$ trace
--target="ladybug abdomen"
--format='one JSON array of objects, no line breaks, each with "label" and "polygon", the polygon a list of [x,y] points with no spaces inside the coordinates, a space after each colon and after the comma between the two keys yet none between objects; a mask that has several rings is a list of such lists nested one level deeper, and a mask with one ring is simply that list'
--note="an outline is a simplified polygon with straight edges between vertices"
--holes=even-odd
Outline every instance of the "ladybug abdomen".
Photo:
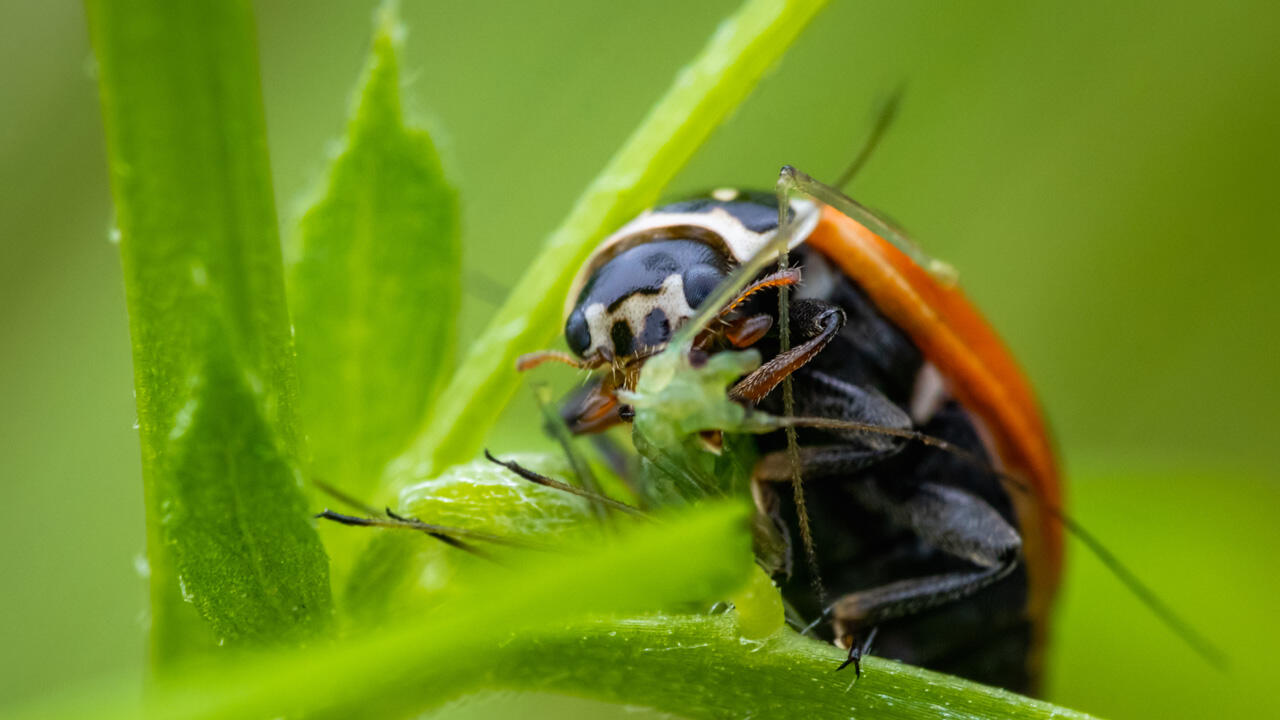
[{"label": "ladybug abdomen", "polygon": [[[806,477],[806,502],[826,598],[817,597],[799,544],[801,536],[790,489],[776,486],[781,521],[792,541],[792,575],[781,580],[784,596],[805,622],[821,616],[824,606],[846,595],[896,582],[973,569],[968,562],[932,547],[895,518],[867,507],[858,500],[859,490],[871,487],[885,496],[906,498],[924,483],[954,487],[983,500],[1013,527],[1018,526],[1012,501],[997,477],[969,461],[918,443],[904,443],[896,453],[864,467],[826,477]],[[878,311],[866,294],[813,250],[801,246],[797,253],[805,279],[797,295],[838,304],[848,317],[842,331],[810,364],[793,374],[796,414],[805,414],[805,408],[822,407],[832,378],[883,396],[897,406],[915,429],[948,441],[988,461],[991,455],[970,412],[949,396],[913,342]],[[1021,565],[1004,578],[966,598],[881,623],[871,653],[1022,692],[1034,689],[1027,662],[1034,638],[1027,612],[1027,573]],[[826,446],[851,441],[815,429],[800,432],[801,447]],[[785,448],[781,433],[760,438],[762,452]],[[780,393],[775,391],[761,403],[762,409],[782,413]],[[777,349],[761,343],[766,356]]]}]

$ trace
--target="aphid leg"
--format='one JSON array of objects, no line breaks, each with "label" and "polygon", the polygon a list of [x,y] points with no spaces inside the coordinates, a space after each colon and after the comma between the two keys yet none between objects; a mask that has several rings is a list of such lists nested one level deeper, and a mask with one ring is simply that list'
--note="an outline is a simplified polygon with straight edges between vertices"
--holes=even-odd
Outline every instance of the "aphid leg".
[{"label": "aphid leg", "polygon": [[504,461],[495,457],[486,449],[484,453],[487,460],[506,468],[520,477],[533,483],[585,498],[612,509],[639,517],[649,517],[644,511],[640,509],[599,493],[589,491],[533,471],[513,461]]},{"label": "aphid leg", "polygon": [[790,310],[791,320],[803,341],[799,344],[777,355],[737,383],[730,391],[730,396],[735,399],[755,403],[762,399],[785,378],[812,360],[839,332],[845,322],[845,314],[838,306],[821,300],[799,300],[791,304]]},{"label": "aphid leg", "polygon": [[340,502],[364,512],[364,516],[345,514],[326,509],[314,517],[349,526],[412,530],[422,533],[453,547],[491,560],[490,555],[471,543],[472,540],[519,548],[536,548],[537,546],[525,542],[470,529],[444,526],[424,522],[417,518],[400,515],[388,508],[381,512],[322,480],[312,480],[314,485]]},{"label": "aphid leg", "polygon": [[827,185],[790,166],[783,166],[777,186],[787,195],[801,194],[812,198],[837,210],[868,228],[908,255],[916,264],[932,273],[937,279],[947,284],[955,284],[957,273],[952,266],[927,254],[893,221],[850,198],[835,188]]},{"label": "aphid leg", "polygon": [[327,509],[316,515],[316,518],[329,520],[344,525],[362,527],[373,527],[411,530],[421,532],[447,545],[484,558],[492,560],[492,556],[474,545],[462,540],[454,535],[463,534],[457,529],[431,525],[417,520],[396,515],[388,509],[386,518],[365,517],[342,514]]},{"label": "aphid leg", "polygon": [[[639,468],[635,457],[614,437],[608,434],[595,433],[588,435],[588,440],[598,456],[613,473],[627,488],[633,498],[644,498],[640,486]],[[629,420],[624,408],[619,411],[625,421]],[[638,503],[643,507],[644,503]]]},{"label": "aphid leg", "polygon": [[810,633],[827,618],[821,615],[816,618],[804,626],[799,630],[799,634],[803,636],[809,636]]},{"label": "aphid leg", "polygon": [[1005,577],[1017,567],[1021,556],[1021,539],[1017,531],[990,505],[976,496],[958,488],[929,482],[922,483],[902,497],[898,488],[893,493],[887,492],[874,481],[851,485],[855,499],[872,511],[881,513],[910,530],[929,546],[973,564],[974,570],[951,572],[899,581],[845,595],[837,600],[827,609],[834,622],[835,636],[843,638],[857,637],[859,631],[892,619],[911,615],[967,597]]},{"label": "aphid leg", "polygon": [[833,184],[834,188],[842,189],[847,187],[867,161],[878,146],[896,117],[903,93],[903,89],[899,87],[884,101],[878,109],[871,129],[854,158]]},{"label": "aphid leg", "polygon": [[[575,448],[571,431],[559,412],[551,406],[549,388],[540,385],[534,388],[534,395],[544,419],[544,428],[560,445],[579,486],[594,494],[602,494],[596,477],[589,464]],[[606,506],[592,502],[592,508],[599,520],[607,521],[609,516]]]},{"label": "aphid leg", "polygon": [[370,516],[376,516],[380,514],[376,509],[342,490],[322,480],[313,478],[311,481],[314,486],[326,494],[343,504],[361,511]]}]

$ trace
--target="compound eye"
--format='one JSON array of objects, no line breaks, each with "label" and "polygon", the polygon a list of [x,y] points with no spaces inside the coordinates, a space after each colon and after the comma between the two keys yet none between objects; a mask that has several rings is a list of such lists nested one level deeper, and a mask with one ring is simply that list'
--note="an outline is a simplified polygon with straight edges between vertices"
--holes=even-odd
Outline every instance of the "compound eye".
[{"label": "compound eye", "polygon": [[691,308],[697,308],[716,288],[724,278],[724,273],[710,265],[700,264],[694,266],[685,272],[683,278],[683,284],[686,300]]},{"label": "compound eye", "polygon": [[584,356],[591,344],[591,335],[585,314],[581,308],[576,308],[568,318],[565,328],[565,337],[570,350],[580,357]]}]

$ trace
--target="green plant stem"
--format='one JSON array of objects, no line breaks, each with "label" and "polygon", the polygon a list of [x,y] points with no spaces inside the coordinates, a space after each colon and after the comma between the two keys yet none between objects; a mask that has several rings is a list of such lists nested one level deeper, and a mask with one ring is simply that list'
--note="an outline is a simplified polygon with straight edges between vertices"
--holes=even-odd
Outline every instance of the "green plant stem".
[{"label": "green plant stem", "polygon": [[[786,630],[761,643],[743,642],[732,616],[668,615],[594,622],[568,631],[527,637],[508,646],[489,671],[488,687],[566,693],[613,702],[650,707],[689,718],[755,717],[824,718],[874,717],[886,720],[946,717],[987,718],[1086,718],[1090,716],[1016,694],[923,669],[873,657],[863,658],[863,676],[856,680],[852,668],[836,672],[846,653],[830,645]],[[556,658],[554,672],[548,672],[543,658]]]},{"label": "green plant stem", "polygon": [[325,623],[329,609],[327,569],[323,551],[307,518],[296,471],[295,374],[265,136],[253,21],[248,1],[200,2],[86,0],[86,6],[97,65],[130,322],[144,476],[151,591],[151,661],[157,669],[226,641],[295,637]]},{"label": "green plant stem", "polygon": [[826,0],[749,0],[735,15],[723,22],[699,56],[676,77],[673,85],[579,199],[483,333],[474,343],[408,451],[392,465],[388,478],[390,485],[411,466],[417,475],[428,474],[472,457],[520,382],[513,363],[518,355],[549,345],[559,328],[562,303],[577,269],[600,238],[651,204],[707,137],[748,95],[762,75],[772,67],[824,4]]}]

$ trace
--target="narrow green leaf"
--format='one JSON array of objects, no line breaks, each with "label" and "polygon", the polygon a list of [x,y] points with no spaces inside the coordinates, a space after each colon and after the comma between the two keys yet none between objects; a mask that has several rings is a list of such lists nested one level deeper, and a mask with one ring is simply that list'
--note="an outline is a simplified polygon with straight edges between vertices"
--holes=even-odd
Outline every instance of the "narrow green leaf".
[{"label": "narrow green leaf", "polygon": [[147,510],[152,659],[157,667],[208,648],[214,641],[272,641],[296,637],[323,625],[329,614],[327,561],[305,513],[295,465],[295,375],[265,139],[253,24],[248,2],[86,1],[98,71],[131,329]]},{"label": "narrow green leaf", "polygon": [[359,497],[369,497],[384,464],[403,448],[428,409],[452,363],[460,298],[457,194],[445,179],[435,146],[427,133],[407,125],[402,113],[398,51],[402,30],[390,5],[380,12],[370,57],[353,109],[344,147],[332,163],[322,195],[303,217],[292,246],[289,288],[297,341],[302,415],[315,474]]},{"label": "narrow green leaf", "polygon": [[501,563],[435,608],[374,632],[361,634],[335,646],[246,659],[233,667],[207,667],[156,689],[144,708],[121,687],[79,693],[30,708],[18,717],[95,717],[200,718],[293,717],[322,711],[334,717],[378,717],[439,704],[486,681],[499,647],[527,633],[542,630],[579,632],[573,620],[600,613],[636,612],[688,603],[706,604],[739,588],[753,566],[744,506],[720,503],[666,519],[663,523],[643,523],[615,541],[586,546],[579,552],[505,554]]},{"label": "narrow green leaf", "polygon": [[662,190],[716,127],[741,103],[768,69],[772,67],[816,13],[825,5],[825,0],[749,0],[735,15],[723,22],[699,56],[677,76],[670,89],[583,194],[482,335],[474,342],[423,429],[417,434],[409,451],[396,461],[388,482],[408,466],[437,471],[474,455],[497,416],[518,387],[519,379],[513,364],[518,355],[551,344],[560,326],[562,302],[577,268],[600,238],[655,201]]}]

